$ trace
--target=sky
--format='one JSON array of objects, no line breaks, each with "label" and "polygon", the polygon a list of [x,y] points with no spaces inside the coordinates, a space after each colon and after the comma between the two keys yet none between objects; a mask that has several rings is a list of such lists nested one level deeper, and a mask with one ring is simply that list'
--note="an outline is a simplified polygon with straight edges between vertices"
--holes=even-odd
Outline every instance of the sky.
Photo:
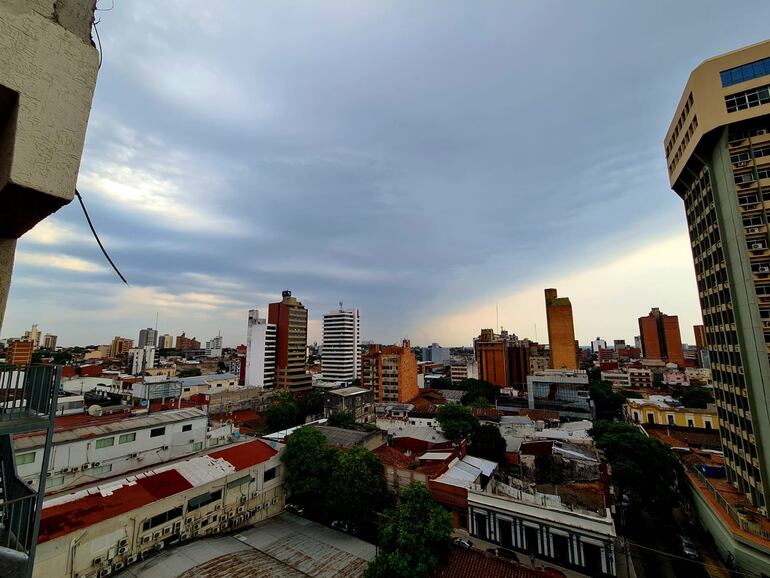
[{"label": "sky", "polygon": [[683,341],[693,343],[692,325],[701,320],[682,202],[668,186],[662,141],[690,71],[706,58],[766,39],[770,3],[746,0],[738,11],[717,0],[617,2],[611,0],[502,2],[431,1],[202,1],[99,0],[98,25],[103,55],[77,184],[104,243],[131,286],[122,285],[101,255],[76,202],[64,207],[20,239],[2,337],[19,336],[35,322],[65,345],[108,343],[116,335],[137,339],[140,328],[157,325],[160,332],[208,339],[221,332],[228,347],[245,342],[248,309],[264,309],[287,288],[310,309],[310,341],[320,340],[321,315],[339,305],[361,308],[363,338],[388,343],[407,337],[415,344],[469,345],[482,327],[502,326],[520,336],[547,342],[543,288],[555,287],[573,303],[576,336],[583,345],[598,336],[632,342],[638,319],[654,307],[679,316]]}]

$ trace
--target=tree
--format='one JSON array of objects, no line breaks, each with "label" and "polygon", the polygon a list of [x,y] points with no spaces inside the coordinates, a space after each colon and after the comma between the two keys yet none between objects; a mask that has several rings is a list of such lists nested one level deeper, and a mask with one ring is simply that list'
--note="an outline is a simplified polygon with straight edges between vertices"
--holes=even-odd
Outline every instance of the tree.
[{"label": "tree", "polygon": [[68,351],[62,351],[60,352],[54,352],[52,356],[54,364],[63,365],[71,362],[72,358],[72,353]]},{"label": "tree", "polygon": [[299,413],[303,419],[308,416],[313,416],[324,413],[324,396],[318,391],[314,391],[305,397],[300,399],[297,403],[297,408]]},{"label": "tree", "polygon": [[341,452],[331,477],[331,509],[336,519],[346,522],[359,530],[373,523],[376,519],[376,513],[380,511],[385,502],[387,493],[383,464],[376,455],[366,448],[355,446],[345,452]]},{"label": "tree", "polygon": [[198,368],[185,368],[187,369],[182,369],[177,372],[177,377],[180,378],[197,376],[201,376],[201,370]]},{"label": "tree", "polygon": [[497,426],[489,424],[485,424],[479,426],[471,435],[471,442],[468,448],[468,454],[500,463],[505,460],[506,442],[502,436]]},{"label": "tree", "polygon": [[596,411],[596,415],[598,419],[609,419],[622,418],[622,407],[626,399],[624,395],[613,391],[611,382],[603,381],[589,386],[589,394],[591,399],[594,403]]},{"label": "tree", "polygon": [[327,503],[329,499],[329,491],[332,473],[337,466],[339,451],[329,446],[325,437],[320,431],[308,425],[299,429],[288,438],[285,451],[280,457],[285,469],[284,487],[290,501],[304,508],[312,517],[325,513]]},{"label": "tree", "polygon": [[354,418],[352,414],[347,412],[335,412],[330,415],[328,419],[327,425],[334,427],[349,429],[355,429],[357,425]]},{"label": "tree", "polygon": [[385,524],[380,533],[380,546],[378,555],[369,566],[365,574],[367,578],[419,578],[431,576],[439,565],[448,558],[451,547],[450,539],[453,527],[451,515],[432,500],[430,493],[424,485],[414,481],[401,492],[401,504],[385,513]]},{"label": "tree", "polygon": [[[459,384],[466,392],[461,399],[462,405],[473,405],[482,400],[487,403],[487,406],[492,404],[495,400],[500,388],[492,384],[482,380],[474,379],[463,379]],[[483,405],[481,407],[487,407]]]},{"label": "tree", "polygon": [[705,409],[709,403],[714,402],[710,392],[706,388],[697,386],[688,387],[680,398],[680,400],[685,407],[690,408],[694,408]]},{"label": "tree", "polygon": [[430,379],[430,387],[433,389],[452,389],[452,384],[451,379],[447,377],[438,377],[440,378]]},{"label": "tree", "polygon": [[479,421],[476,417],[472,415],[470,409],[464,405],[454,404],[446,404],[439,407],[436,418],[445,436],[449,439],[455,441],[468,437],[475,429],[479,427]]},{"label": "tree", "polygon": [[267,423],[269,431],[273,432],[289,428],[298,425],[301,421],[297,405],[294,400],[293,395],[289,392],[282,392],[272,400],[274,401],[267,410]]},{"label": "tree", "polygon": [[651,513],[664,514],[670,511],[674,496],[672,491],[676,481],[677,462],[670,449],[657,440],[647,437],[635,426],[620,422],[596,421],[590,432],[598,448],[603,450],[612,469],[612,480],[618,488],[618,497],[627,494],[646,506]]}]

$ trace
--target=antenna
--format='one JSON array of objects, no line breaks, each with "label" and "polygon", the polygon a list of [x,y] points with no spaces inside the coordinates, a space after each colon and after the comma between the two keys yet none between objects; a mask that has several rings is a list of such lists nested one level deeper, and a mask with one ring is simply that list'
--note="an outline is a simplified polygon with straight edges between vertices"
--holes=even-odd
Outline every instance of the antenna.
[{"label": "antenna", "polygon": [[341,311],[343,307],[343,301],[339,301],[339,306]]},{"label": "antenna", "polygon": [[496,302],[496,328],[499,328],[499,306]]}]

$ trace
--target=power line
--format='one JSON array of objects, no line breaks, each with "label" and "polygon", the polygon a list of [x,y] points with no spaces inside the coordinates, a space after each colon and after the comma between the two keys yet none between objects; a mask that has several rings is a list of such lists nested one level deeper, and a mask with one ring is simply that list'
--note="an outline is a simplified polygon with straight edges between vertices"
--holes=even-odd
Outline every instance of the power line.
[{"label": "power line", "polygon": [[94,237],[105,257],[122,281],[127,285],[129,285],[123,274],[119,270],[110,257],[99,238],[88,213],[81,195],[76,188],[75,192],[83,211]]}]

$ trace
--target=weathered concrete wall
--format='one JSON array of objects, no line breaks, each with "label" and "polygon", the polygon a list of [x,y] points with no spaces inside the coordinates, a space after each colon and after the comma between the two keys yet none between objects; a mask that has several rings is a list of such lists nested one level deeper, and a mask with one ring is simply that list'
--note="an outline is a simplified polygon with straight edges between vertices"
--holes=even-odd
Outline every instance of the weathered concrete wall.
[{"label": "weathered concrete wall", "polygon": [[2,329],[3,315],[5,311],[10,285],[10,280],[13,266],[16,243],[16,239],[0,239],[0,332]]}]

